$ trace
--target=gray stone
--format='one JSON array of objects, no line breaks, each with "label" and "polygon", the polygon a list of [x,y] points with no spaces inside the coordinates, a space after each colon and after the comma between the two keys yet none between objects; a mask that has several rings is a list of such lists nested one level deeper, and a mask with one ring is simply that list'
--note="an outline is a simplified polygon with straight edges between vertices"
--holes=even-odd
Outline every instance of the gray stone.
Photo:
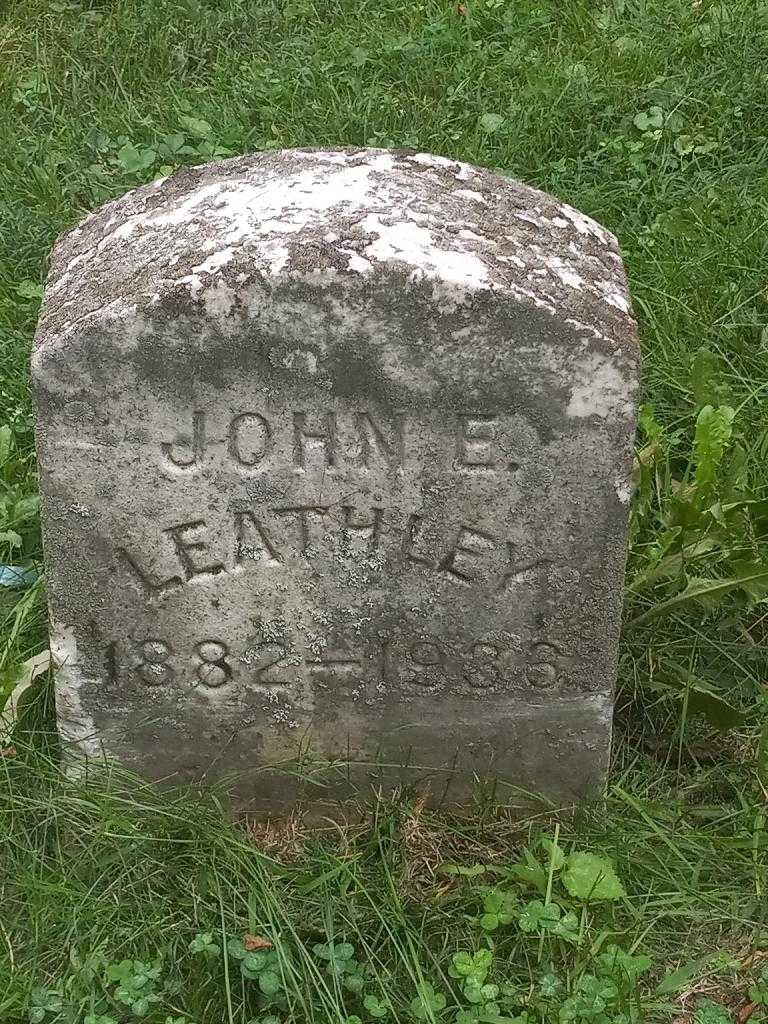
[{"label": "gray stone", "polygon": [[[239,804],[276,812],[302,792],[315,801],[337,798],[359,785],[408,782],[439,800],[462,801],[478,780],[499,780],[502,799],[521,788],[567,802],[602,788],[607,769],[629,502],[638,351],[622,264],[614,236],[576,210],[537,190],[445,158],[375,150],[271,152],[180,171],[103,206],[55,244],[33,360],[44,528],[61,734],[86,756],[106,753],[151,778],[174,782],[227,780]],[[303,776],[329,759],[335,768],[300,784],[268,769],[299,757]]]}]

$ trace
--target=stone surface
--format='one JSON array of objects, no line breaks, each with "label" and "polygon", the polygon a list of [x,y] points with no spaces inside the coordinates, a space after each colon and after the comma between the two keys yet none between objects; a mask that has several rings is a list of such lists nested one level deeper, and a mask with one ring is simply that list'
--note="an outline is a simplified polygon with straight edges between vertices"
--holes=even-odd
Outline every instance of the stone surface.
[{"label": "stone surface", "polygon": [[[616,239],[596,223],[542,192],[445,158],[372,150],[272,152],[181,171],[103,206],[55,244],[33,360],[43,512],[60,730],[85,755],[106,753],[151,778],[178,782],[228,779],[239,803],[277,811],[301,791],[316,800],[344,795],[350,785],[408,780],[440,801],[466,799],[477,779],[499,779],[505,800],[516,786],[568,802],[603,785],[607,764],[628,508],[639,350]],[[306,773],[320,758],[338,761],[324,788],[294,784],[266,769],[301,755]]]}]

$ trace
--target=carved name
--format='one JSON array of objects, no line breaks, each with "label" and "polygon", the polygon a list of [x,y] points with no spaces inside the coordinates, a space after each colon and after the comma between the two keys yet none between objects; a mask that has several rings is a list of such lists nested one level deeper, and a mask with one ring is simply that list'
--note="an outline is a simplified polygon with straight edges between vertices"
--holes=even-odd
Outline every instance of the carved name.
[{"label": "carved name", "polygon": [[[209,424],[210,416],[205,410],[191,412],[188,430],[173,439],[160,443],[161,458],[167,468],[185,472],[198,472],[208,454],[227,459],[240,470],[251,472],[286,464],[299,474],[316,468],[332,473],[340,469],[363,469],[383,468],[402,471],[406,461],[419,458],[417,435],[408,416],[402,412],[391,416],[387,423],[367,410],[356,409],[342,415],[330,410],[308,412],[304,409],[291,411],[279,416],[258,411],[244,411],[229,417],[223,436],[213,436]],[[520,464],[509,460],[499,444],[504,419],[495,413],[467,411],[449,417],[449,434],[453,439],[453,465],[456,470],[470,472],[516,471]]]},{"label": "carved name", "polygon": [[236,573],[251,569],[305,564],[334,552],[343,559],[364,562],[369,569],[381,568],[385,561],[405,567],[429,569],[458,584],[487,583],[503,592],[520,584],[533,584],[550,563],[546,559],[522,557],[514,542],[470,523],[457,523],[449,528],[437,528],[418,514],[373,506],[363,510],[351,505],[301,505],[241,508],[228,514],[226,530],[217,529],[215,538],[202,517],[162,528],[161,564],[175,567],[169,574],[160,577],[147,566],[158,560],[122,547],[116,551],[123,566],[149,597],[161,597],[187,583],[204,581],[224,572]]}]

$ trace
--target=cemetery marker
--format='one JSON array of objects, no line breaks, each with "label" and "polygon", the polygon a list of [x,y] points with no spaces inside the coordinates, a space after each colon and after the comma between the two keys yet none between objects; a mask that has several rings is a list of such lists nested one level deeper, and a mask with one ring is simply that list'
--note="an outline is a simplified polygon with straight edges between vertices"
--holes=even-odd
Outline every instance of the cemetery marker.
[{"label": "cemetery marker", "polygon": [[[446,158],[373,150],[271,152],[180,171],[104,205],[56,242],[33,358],[45,547],[60,732],[86,756],[106,753],[151,779],[205,782],[229,777],[238,803],[269,812],[287,808],[298,792],[329,800],[369,781],[410,784],[454,803],[468,798],[476,775],[569,801],[602,788],[607,767],[629,500],[639,349],[615,238],[576,210],[521,184]],[[299,756],[343,763],[322,792],[267,769]]]}]

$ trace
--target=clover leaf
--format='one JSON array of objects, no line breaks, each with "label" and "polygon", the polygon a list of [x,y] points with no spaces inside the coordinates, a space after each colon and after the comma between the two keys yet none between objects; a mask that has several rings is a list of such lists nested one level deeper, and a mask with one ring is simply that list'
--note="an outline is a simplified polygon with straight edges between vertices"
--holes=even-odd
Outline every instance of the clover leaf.
[{"label": "clover leaf", "polygon": [[214,941],[213,933],[207,932],[202,933],[198,933],[190,943],[189,947],[189,951],[195,954],[201,954],[210,959],[214,959],[220,955],[220,945]]},{"label": "clover leaf", "polygon": [[380,1019],[386,1016],[389,1011],[387,1003],[380,1000],[374,994],[367,994],[363,1000],[363,1006],[370,1016],[376,1019]]},{"label": "clover leaf", "polygon": [[540,900],[533,900],[526,905],[520,915],[518,923],[522,931],[528,933],[539,934],[549,930],[561,920],[561,908],[555,903],[546,904]]},{"label": "clover leaf", "polygon": [[410,1002],[410,1010],[414,1017],[420,1020],[429,1020],[444,1009],[447,1001],[444,994],[436,992],[431,984],[424,982],[418,988],[418,995]]}]

